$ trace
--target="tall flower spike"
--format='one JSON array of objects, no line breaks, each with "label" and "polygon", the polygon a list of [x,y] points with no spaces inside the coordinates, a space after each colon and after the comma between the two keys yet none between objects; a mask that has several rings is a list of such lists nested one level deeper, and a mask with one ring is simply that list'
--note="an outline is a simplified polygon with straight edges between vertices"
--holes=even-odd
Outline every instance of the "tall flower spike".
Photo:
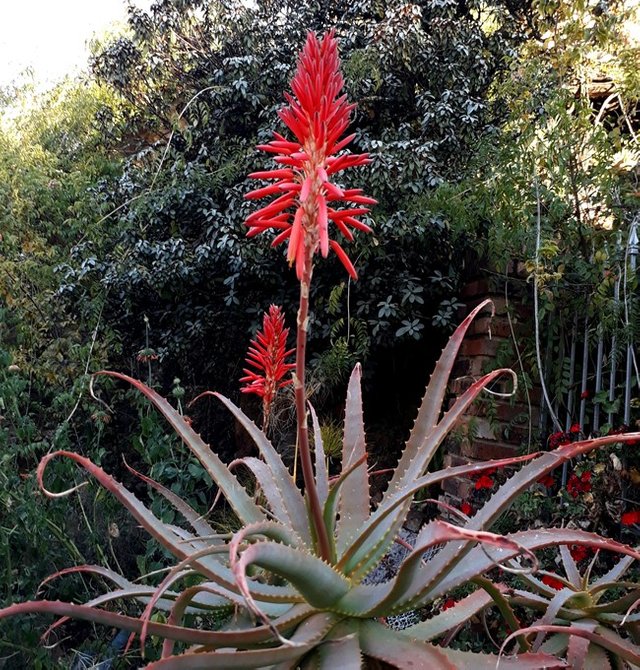
[{"label": "tall flower spike", "polygon": [[295,364],[286,363],[286,358],[292,354],[294,350],[286,350],[286,345],[289,329],[284,327],[284,316],[279,306],[271,305],[268,312],[264,314],[262,331],[259,331],[251,342],[246,360],[247,365],[256,370],[244,369],[245,376],[239,380],[245,384],[240,390],[245,393],[254,393],[262,398],[263,408],[263,431],[267,430],[272,404],[278,389],[290,384],[292,380],[283,378],[289,371],[295,368]]},{"label": "tall flower spike", "polygon": [[[357,279],[355,268],[339,243],[329,237],[329,223],[333,224],[348,241],[354,240],[351,228],[371,232],[370,227],[356,218],[371,211],[365,206],[376,204],[374,199],[363,195],[361,189],[343,189],[330,181],[330,177],[348,168],[371,162],[367,154],[340,153],[356,136],[350,135],[340,139],[349,126],[351,113],[354,108],[341,93],[344,83],[341,73],[336,39],[332,30],[319,41],[314,33],[309,33],[291,85],[293,95],[285,94],[288,104],[278,115],[294,136],[291,140],[275,132],[273,141],[257,148],[275,155],[277,169],[251,173],[250,178],[276,181],[270,185],[255,190],[245,195],[248,200],[277,194],[277,199],[247,217],[248,236],[255,236],[269,229],[281,231],[273,240],[272,247],[288,240],[288,262],[295,263],[298,280],[302,279],[306,264],[318,249],[325,258],[331,247],[352,278]],[[339,200],[349,204],[344,210],[335,208]]]}]

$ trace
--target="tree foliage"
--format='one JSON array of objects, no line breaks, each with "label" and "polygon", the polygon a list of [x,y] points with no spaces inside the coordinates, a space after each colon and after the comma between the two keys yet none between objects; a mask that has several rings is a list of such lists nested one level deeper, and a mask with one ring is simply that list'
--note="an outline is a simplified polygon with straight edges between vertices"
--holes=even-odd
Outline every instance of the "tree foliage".
[{"label": "tree foliage", "polygon": [[125,323],[131,351],[138,349],[143,333],[142,314],[152,323],[152,343],[163,361],[189,371],[191,384],[207,378],[229,379],[228,370],[201,369],[212,341],[224,361],[240,359],[236,342],[224,337],[230,323],[243,339],[267,301],[277,298],[292,316],[295,311],[294,283],[282,280],[282,259],[263,242],[245,242],[243,221],[252,208],[242,197],[251,188],[244,176],[261,165],[253,145],[269,138],[276,110],[282,105],[281,91],[287,89],[295,54],[308,30],[322,31],[335,25],[340,41],[349,97],[358,101],[356,150],[369,151],[374,161],[358,182],[381,202],[374,215],[375,238],[358,241],[357,263],[363,282],[343,291],[341,309],[327,303],[328,289],[343,280],[337,262],[319,276],[313,301],[312,345],[328,371],[343,350],[342,371],[348,369],[349,355],[360,355],[372,348],[422,338],[429,324],[449,328],[453,314],[449,301],[464,270],[454,259],[465,245],[453,243],[449,222],[424,206],[422,195],[449,180],[457,181],[477,141],[493,126],[487,95],[506,58],[523,38],[526,24],[521,13],[500,2],[490,6],[444,1],[436,3],[322,2],[285,3],[261,2],[251,9],[241,2],[155,2],[148,13],[130,8],[129,33],[103,48],[92,60],[92,73],[126,100],[128,115],[121,148],[128,153],[113,199],[121,231],[95,251],[87,244],[74,249],[63,287],[75,300],[91,281],[101,281],[111,295],[112,320]]}]

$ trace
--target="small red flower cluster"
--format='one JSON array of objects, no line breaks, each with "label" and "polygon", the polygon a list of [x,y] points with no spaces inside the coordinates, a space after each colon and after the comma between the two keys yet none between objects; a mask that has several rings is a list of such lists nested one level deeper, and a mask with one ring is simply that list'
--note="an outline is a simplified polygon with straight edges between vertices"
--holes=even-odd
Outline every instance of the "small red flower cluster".
[{"label": "small red flower cluster", "polygon": [[589,471],[584,471],[579,477],[575,473],[571,474],[567,483],[567,491],[573,498],[577,498],[579,494],[591,491],[591,483],[592,473]]},{"label": "small red flower cluster", "polygon": [[460,507],[460,511],[464,514],[468,516],[470,516],[474,511],[473,507],[469,502],[465,501],[463,501]]},{"label": "small red flower cluster", "polygon": [[577,564],[589,557],[591,553],[591,549],[583,545],[571,545],[569,548],[570,555]]},{"label": "small red flower cluster", "polygon": [[451,608],[455,606],[456,602],[453,598],[447,598],[444,602],[442,606],[441,610],[444,611]]},{"label": "small red flower cluster", "polygon": [[544,575],[541,579],[542,583],[556,590],[560,590],[565,587],[562,581],[552,576],[548,575]]},{"label": "small red flower cluster", "polygon": [[537,482],[541,484],[547,488],[550,488],[554,486],[556,482],[555,483],[555,479],[551,474],[547,474],[537,480]]},{"label": "small red flower cluster", "polygon": [[490,468],[474,476],[476,478],[475,485],[475,490],[481,490],[486,489],[490,490],[494,487],[495,483],[491,476],[495,474],[498,468]]},{"label": "small red flower cluster", "polygon": [[579,423],[575,423],[570,426],[569,432],[573,435],[579,434],[582,432],[582,428],[580,424]]},{"label": "small red flower cluster", "polygon": [[157,360],[158,356],[156,352],[152,348],[146,347],[148,348],[141,349],[138,353],[136,357],[137,362],[146,363]]},{"label": "small red flower cluster", "polygon": [[286,363],[286,358],[292,354],[294,350],[286,350],[286,341],[290,329],[284,327],[284,316],[279,306],[271,305],[268,312],[263,316],[263,329],[257,333],[256,337],[251,343],[246,360],[247,364],[256,370],[244,369],[245,376],[239,380],[246,384],[240,391],[258,395],[262,398],[265,416],[269,414],[269,409],[278,389],[291,383],[291,379],[283,380],[288,371],[295,368],[295,364]]},{"label": "small red flower cluster", "polygon": [[640,510],[635,510],[626,512],[621,515],[621,524],[625,526],[629,526],[637,524],[640,524]]},{"label": "small red flower cluster", "polygon": [[551,450],[553,450],[560,446],[566,445],[571,443],[572,439],[571,434],[567,432],[559,431],[550,435],[548,439],[548,445]]},{"label": "small red flower cluster", "polygon": [[475,485],[475,489],[478,490],[487,489],[491,490],[493,487],[495,482],[489,475],[483,474],[476,480]]}]

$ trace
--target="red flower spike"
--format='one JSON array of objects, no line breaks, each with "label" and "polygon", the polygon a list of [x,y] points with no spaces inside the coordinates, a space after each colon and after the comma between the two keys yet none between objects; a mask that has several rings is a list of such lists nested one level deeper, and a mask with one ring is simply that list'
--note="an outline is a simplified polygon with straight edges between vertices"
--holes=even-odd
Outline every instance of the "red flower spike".
[{"label": "red flower spike", "polygon": [[[346,102],[346,96],[340,95],[344,82],[341,74],[336,40],[332,30],[319,41],[314,33],[309,33],[291,84],[292,94],[284,94],[288,104],[278,115],[296,139],[291,140],[275,132],[273,141],[256,148],[275,155],[274,159],[279,168],[251,173],[250,178],[277,180],[273,184],[256,189],[245,195],[245,199],[256,199],[271,195],[280,195],[277,199],[249,216],[246,221],[249,236],[254,236],[270,228],[283,231],[273,240],[272,247],[288,240],[287,258],[290,265],[295,263],[297,276],[301,281],[310,255],[320,251],[325,258],[332,249],[351,277],[357,280],[357,274],[347,255],[339,244],[329,238],[329,228],[332,223],[349,242],[354,238],[347,226],[368,232],[371,228],[354,217],[368,213],[369,209],[357,205],[374,205],[377,201],[362,194],[360,189],[342,189],[328,180],[330,176],[345,169],[370,163],[367,154],[336,154],[344,149],[356,136],[350,135],[340,139],[350,124],[350,116],[355,106]],[[342,201],[356,206],[341,211],[327,205]]]},{"label": "red flower spike", "polygon": [[294,350],[286,350],[286,341],[290,329],[284,327],[284,316],[279,306],[271,305],[268,312],[263,315],[263,329],[257,333],[255,338],[250,344],[246,360],[247,365],[255,369],[244,369],[245,376],[239,380],[245,384],[240,390],[244,393],[253,393],[262,397],[263,407],[263,429],[266,429],[271,405],[278,389],[290,384],[292,380],[283,378],[289,371],[295,368],[295,364],[286,363],[286,358],[292,354]]},{"label": "red flower spike", "polygon": [[621,524],[625,526],[629,526],[634,525],[640,523],[640,510],[634,510],[632,511],[626,512],[621,515]]}]

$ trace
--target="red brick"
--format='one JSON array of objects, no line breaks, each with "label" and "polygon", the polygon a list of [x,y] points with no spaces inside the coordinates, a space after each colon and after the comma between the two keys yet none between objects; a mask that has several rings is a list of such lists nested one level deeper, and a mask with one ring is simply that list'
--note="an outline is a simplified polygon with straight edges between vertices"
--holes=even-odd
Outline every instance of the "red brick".
[{"label": "red brick", "polygon": [[[494,337],[509,339],[512,337],[511,331],[508,320],[505,318],[497,317],[491,318],[487,316],[485,317],[477,318],[471,325],[467,333],[470,336],[484,336],[489,337],[489,333],[492,339]],[[514,328],[520,325],[515,321]]]},{"label": "red brick", "polygon": [[454,453],[447,453],[444,457],[444,463],[445,467],[454,467],[462,465],[467,465],[470,461],[466,458]]},{"label": "red brick", "polygon": [[460,349],[460,354],[463,356],[473,357],[480,356],[485,356],[493,358],[505,340],[500,338],[494,337],[490,339],[487,337],[482,337],[480,338],[470,338],[464,340]]},{"label": "red brick", "polygon": [[487,355],[477,356],[470,359],[469,374],[473,376],[477,379],[483,375],[488,367],[495,365],[495,358]]},{"label": "red brick", "polygon": [[450,383],[449,388],[451,393],[457,397],[461,395],[470,387],[474,380],[471,376],[462,376],[455,379]]},{"label": "red brick", "polygon": [[488,295],[490,291],[489,281],[483,278],[467,283],[463,288],[460,295],[465,298],[471,298]]},{"label": "red brick", "polygon": [[488,460],[513,457],[518,455],[518,450],[516,446],[497,441],[479,440],[474,440],[471,444],[463,445],[461,452],[463,456],[479,460]]},{"label": "red brick", "polygon": [[443,491],[459,497],[462,499],[469,499],[474,489],[474,482],[467,478],[467,479],[457,477],[444,480],[442,486]]}]

